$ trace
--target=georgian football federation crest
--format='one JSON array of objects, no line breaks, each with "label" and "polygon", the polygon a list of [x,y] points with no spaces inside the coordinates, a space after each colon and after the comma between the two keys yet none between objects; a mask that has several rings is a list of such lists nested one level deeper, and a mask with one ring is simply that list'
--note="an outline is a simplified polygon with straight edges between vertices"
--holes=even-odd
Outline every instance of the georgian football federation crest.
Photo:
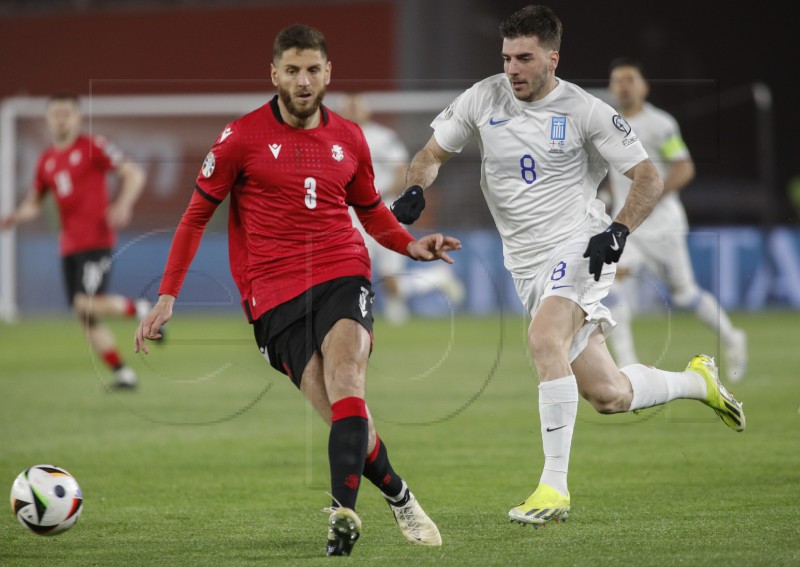
[{"label": "georgian football federation crest", "polygon": [[72,167],[77,166],[81,161],[82,157],[82,153],[80,149],[74,149],[69,155],[69,162]]},{"label": "georgian football federation crest", "polygon": [[204,177],[208,178],[212,175],[215,168],[215,157],[213,152],[209,152],[206,157],[203,163],[202,168],[202,173]]},{"label": "georgian football federation crest", "polygon": [[336,144],[335,143],[332,147],[332,157],[337,161],[342,161],[344,158],[344,154],[343,149],[340,145]]}]

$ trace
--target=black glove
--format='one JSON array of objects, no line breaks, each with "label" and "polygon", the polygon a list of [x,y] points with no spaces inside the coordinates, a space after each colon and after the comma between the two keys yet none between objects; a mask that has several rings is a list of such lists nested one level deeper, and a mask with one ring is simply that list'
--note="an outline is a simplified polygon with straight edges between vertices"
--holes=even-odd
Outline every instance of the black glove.
[{"label": "black glove", "polygon": [[594,275],[594,280],[599,281],[602,269],[603,263],[608,264],[619,261],[625,245],[626,239],[630,232],[627,226],[621,223],[613,222],[605,231],[590,238],[587,248],[583,255],[584,258],[589,257],[589,272]]},{"label": "black glove", "polygon": [[425,207],[425,201],[422,186],[415,185],[408,188],[392,203],[390,208],[394,215],[400,223],[407,224],[411,224],[417,220]]}]

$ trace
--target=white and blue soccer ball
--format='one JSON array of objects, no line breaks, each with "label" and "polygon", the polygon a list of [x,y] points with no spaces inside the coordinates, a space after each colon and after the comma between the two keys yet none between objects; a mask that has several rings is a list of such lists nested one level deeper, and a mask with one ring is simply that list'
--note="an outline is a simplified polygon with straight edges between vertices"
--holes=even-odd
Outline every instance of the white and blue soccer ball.
[{"label": "white and blue soccer ball", "polygon": [[19,474],[13,483],[10,496],[11,506],[19,522],[31,531],[40,535],[54,535],[62,533],[74,526],[81,514],[83,506],[83,497],[81,489],[75,478],[65,469],[47,464],[39,464],[31,467]]}]

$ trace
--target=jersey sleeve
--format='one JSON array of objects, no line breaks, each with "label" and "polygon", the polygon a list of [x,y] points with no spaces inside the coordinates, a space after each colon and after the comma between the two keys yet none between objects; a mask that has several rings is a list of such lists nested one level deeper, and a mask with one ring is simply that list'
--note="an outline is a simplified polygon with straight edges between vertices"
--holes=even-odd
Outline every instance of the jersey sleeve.
[{"label": "jersey sleeve", "polygon": [[460,95],[437,116],[430,125],[434,130],[434,137],[441,148],[450,153],[460,153],[477,131],[475,117],[475,109],[476,87],[475,85]]},{"label": "jersey sleeve", "polygon": [[623,174],[636,165],[649,157],[643,145],[636,134],[624,118],[609,105],[598,99],[589,115],[585,125],[586,131],[586,137],[613,169]]},{"label": "jersey sleeve", "polygon": [[347,204],[356,208],[370,208],[374,207],[381,202],[381,196],[379,191],[375,186],[375,179],[372,161],[371,154],[362,130],[358,127],[358,132],[356,144],[356,158],[358,163],[355,175],[346,188],[346,200]]},{"label": "jersey sleeve", "polygon": [[662,158],[667,163],[680,160],[690,159],[690,153],[682,137],[678,123],[673,117],[669,115],[665,117],[666,121],[666,126],[664,130],[664,137],[660,142],[658,148]]},{"label": "jersey sleeve", "polygon": [[94,136],[91,140],[92,163],[97,167],[103,171],[107,171],[115,169],[124,161],[124,155],[118,147],[102,136]]},{"label": "jersey sleeve", "polygon": [[196,179],[195,188],[199,194],[214,204],[221,203],[233,187],[241,171],[243,164],[241,142],[241,134],[238,124],[234,123],[227,126],[223,132],[218,138],[206,156]]}]

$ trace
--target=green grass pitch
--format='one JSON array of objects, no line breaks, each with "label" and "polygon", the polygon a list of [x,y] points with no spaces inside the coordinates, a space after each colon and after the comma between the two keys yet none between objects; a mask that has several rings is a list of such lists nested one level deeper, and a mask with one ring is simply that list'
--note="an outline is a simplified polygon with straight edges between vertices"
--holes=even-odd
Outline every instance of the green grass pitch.
[{"label": "green grass pitch", "polygon": [[[397,328],[378,320],[368,378],[368,403],[395,466],[441,529],[444,545],[436,549],[418,548],[404,542],[377,490],[365,481],[357,505],[364,524],[363,536],[348,561],[352,565],[774,565],[800,565],[800,315],[793,313],[734,314],[735,321],[749,332],[751,361],[747,380],[730,388],[744,404],[748,428],[739,434],[727,429],[710,409],[685,399],[638,415],[600,416],[581,400],[572,450],[570,481],[573,508],[569,522],[538,530],[509,523],[506,511],[529,495],[538,481],[542,460],[535,377],[525,345],[525,322],[519,317],[419,319]],[[138,392],[110,393],[103,389],[111,377],[85,345],[75,322],[69,319],[34,319],[0,327],[0,488],[8,492],[16,475],[28,466],[47,462],[74,473],[86,497],[81,519],[72,530],[50,539],[32,534],[18,524],[8,504],[0,517],[0,565],[321,565],[340,560],[324,557],[325,521],[321,508],[328,504],[327,429],[285,377],[271,370],[258,352],[243,316],[183,316],[178,308],[166,346],[153,345],[149,357],[132,354],[133,321],[113,321],[123,353],[140,374],[141,388]],[[635,329],[642,361],[680,371],[695,352],[719,355],[716,337],[690,316],[677,314],[637,319]]]}]

